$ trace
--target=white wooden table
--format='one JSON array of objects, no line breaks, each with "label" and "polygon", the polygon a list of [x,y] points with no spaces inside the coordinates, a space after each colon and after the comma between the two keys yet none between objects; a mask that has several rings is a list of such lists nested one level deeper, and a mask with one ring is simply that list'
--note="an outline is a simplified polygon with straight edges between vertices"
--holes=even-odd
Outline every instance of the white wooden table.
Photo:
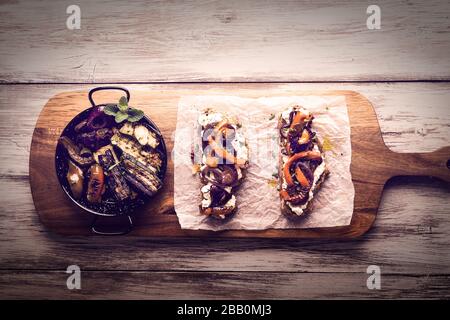
[{"label": "white wooden table", "polygon": [[[132,90],[160,90],[170,88],[206,88],[212,90],[229,82],[243,82],[242,89],[258,87],[258,82],[274,82],[271,86],[304,90],[347,89],[359,91],[371,100],[376,110],[386,144],[396,152],[430,151],[450,144],[450,4],[446,1],[375,1],[381,9],[381,30],[367,30],[367,2],[347,1],[199,1],[76,1],[81,9],[81,30],[69,30],[66,26],[68,1],[0,1],[0,266],[0,298],[360,298],[450,298],[450,189],[448,185],[433,179],[398,178],[388,183],[374,228],[362,238],[345,242],[330,241],[218,240],[207,244],[202,240],[159,240],[128,237],[115,238],[63,238],[48,232],[38,220],[31,197],[28,179],[28,159],[32,132],[39,113],[46,101],[58,92],[91,87],[100,83],[122,83]],[[66,289],[66,267],[73,263],[82,268],[82,290]],[[368,290],[366,269],[370,265],[379,265],[382,273],[382,290]]]}]

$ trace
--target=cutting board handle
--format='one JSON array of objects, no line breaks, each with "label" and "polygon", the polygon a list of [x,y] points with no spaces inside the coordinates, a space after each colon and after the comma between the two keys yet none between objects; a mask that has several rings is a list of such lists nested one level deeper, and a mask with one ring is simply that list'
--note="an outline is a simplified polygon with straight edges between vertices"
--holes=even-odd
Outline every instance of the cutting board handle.
[{"label": "cutting board handle", "polygon": [[423,153],[402,153],[390,152],[390,156],[394,167],[392,172],[392,176],[430,176],[438,178],[450,183],[450,147],[444,147],[433,152]]}]

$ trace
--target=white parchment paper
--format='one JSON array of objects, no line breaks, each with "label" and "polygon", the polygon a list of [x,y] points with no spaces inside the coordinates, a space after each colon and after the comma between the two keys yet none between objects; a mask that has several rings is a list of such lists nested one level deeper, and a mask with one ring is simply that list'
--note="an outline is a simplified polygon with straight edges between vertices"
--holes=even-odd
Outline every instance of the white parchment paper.
[{"label": "white parchment paper", "polygon": [[[178,105],[178,115],[173,154],[174,160],[174,206],[182,229],[203,229],[207,230],[289,228],[304,228],[342,226],[350,224],[353,211],[354,189],[350,174],[351,152],[350,129],[345,96],[303,96],[273,97],[253,99],[230,96],[186,96],[181,98]],[[220,221],[199,214],[199,206],[202,197],[200,191],[201,185],[198,175],[192,174],[191,148],[198,127],[197,120],[200,113],[207,108],[226,113],[231,116],[238,116],[242,124],[242,129],[247,138],[250,151],[250,163],[245,180],[236,194],[238,210],[232,218],[224,221]],[[326,141],[325,161],[330,173],[320,190],[313,199],[313,208],[310,214],[295,218],[288,218],[280,212],[280,202],[277,187],[277,180],[273,175],[278,172],[278,153],[279,149],[277,124],[279,113],[294,105],[300,105],[314,114],[313,128],[321,141]]]}]

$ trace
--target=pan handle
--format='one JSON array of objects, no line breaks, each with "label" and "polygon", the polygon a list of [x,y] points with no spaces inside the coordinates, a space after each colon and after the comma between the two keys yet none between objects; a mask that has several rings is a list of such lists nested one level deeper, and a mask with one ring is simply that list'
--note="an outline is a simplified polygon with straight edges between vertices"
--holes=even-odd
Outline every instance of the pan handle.
[{"label": "pan handle", "polygon": [[130,95],[129,91],[125,88],[116,86],[101,86],[103,87],[98,87],[94,88],[89,91],[88,96],[90,102],[92,106],[96,106],[96,104],[94,100],[93,99],[93,94],[98,91],[109,90],[118,90],[122,91],[126,93],[126,97],[128,102],[130,101]]},{"label": "pan handle", "polygon": [[99,215],[95,215],[92,221],[91,225],[91,229],[93,233],[100,235],[109,236],[124,235],[128,233],[132,230],[133,226],[133,221],[130,215],[126,215],[128,224],[126,229],[125,230],[117,231],[102,231],[97,224],[97,220],[99,219]]}]

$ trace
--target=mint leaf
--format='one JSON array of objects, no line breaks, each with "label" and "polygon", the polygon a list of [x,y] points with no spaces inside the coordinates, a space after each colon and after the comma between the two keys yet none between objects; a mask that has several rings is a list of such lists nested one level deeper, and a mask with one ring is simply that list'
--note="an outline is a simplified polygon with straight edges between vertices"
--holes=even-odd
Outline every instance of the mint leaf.
[{"label": "mint leaf", "polygon": [[119,109],[116,104],[109,104],[105,106],[103,110],[104,113],[111,116],[115,116]]},{"label": "mint leaf", "polygon": [[141,110],[133,108],[132,108],[128,110],[128,121],[131,122],[136,122],[143,118],[144,114],[145,113]]},{"label": "mint leaf", "polygon": [[128,114],[119,110],[116,114],[115,117],[115,119],[116,123],[120,123],[127,119],[128,118]]},{"label": "mint leaf", "polygon": [[118,107],[120,111],[125,112],[128,110],[128,102],[126,97],[124,96],[122,96],[119,101],[119,103]]}]

